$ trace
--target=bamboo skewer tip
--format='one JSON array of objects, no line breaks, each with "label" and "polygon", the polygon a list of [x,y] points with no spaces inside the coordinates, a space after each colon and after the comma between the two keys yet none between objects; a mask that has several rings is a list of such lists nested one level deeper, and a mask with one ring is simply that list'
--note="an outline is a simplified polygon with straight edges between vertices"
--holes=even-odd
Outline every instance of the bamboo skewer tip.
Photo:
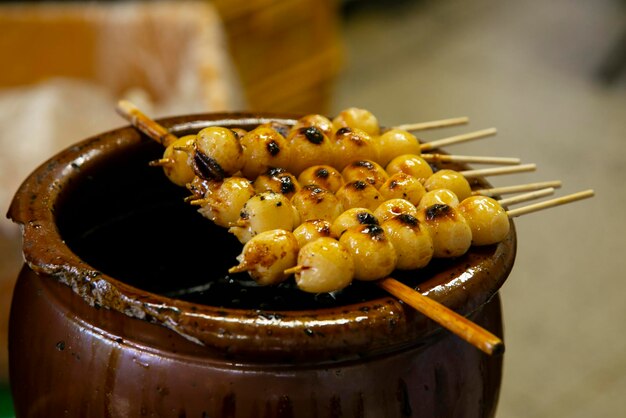
[{"label": "bamboo skewer tip", "polygon": [[498,167],[477,169],[459,171],[460,174],[467,178],[501,175],[512,174],[518,173],[535,171],[537,167],[533,162],[528,164],[523,164],[519,165]]},{"label": "bamboo skewer tip", "polygon": [[499,204],[502,206],[506,206],[524,202],[531,200],[537,199],[542,197],[549,196],[555,193],[555,188],[553,187],[546,188],[521,194],[507,198],[503,198],[498,200]]},{"label": "bamboo skewer tip", "polygon": [[200,198],[196,199],[193,199],[188,202],[190,205],[195,206],[203,206],[211,202],[210,201],[210,200],[206,198]]},{"label": "bamboo skewer tip", "polygon": [[126,100],[120,100],[117,104],[116,109],[117,113],[127,120],[130,124],[149,137],[165,146],[169,145],[178,139],[176,136],[169,132],[169,130],[162,126],[157,122],[146,115],[142,112],[132,103]]},{"label": "bamboo skewer tip", "polygon": [[593,189],[586,190],[559,197],[545,201],[510,210],[506,212],[509,217],[512,218],[536,212],[542,210],[566,204],[585,199],[593,197],[595,193]]},{"label": "bamboo skewer tip", "polygon": [[160,159],[151,161],[147,164],[150,166],[157,167],[162,166],[160,167],[165,167],[169,165],[173,165],[175,162],[173,159],[169,158],[162,158]]},{"label": "bamboo skewer tip", "polygon": [[244,272],[249,270],[249,267],[247,263],[244,262],[236,266],[234,266],[228,269],[228,273],[237,273]]},{"label": "bamboo skewer tip", "polygon": [[472,192],[473,195],[496,196],[496,195],[517,193],[524,192],[534,191],[546,188],[559,188],[562,186],[562,182],[559,180],[553,180],[551,181],[537,182],[508,186],[496,187],[485,189],[477,189]]},{"label": "bamboo skewer tip", "polygon": [[411,132],[426,130],[431,129],[448,127],[460,125],[469,123],[469,117],[464,116],[462,117],[450,118],[425,122],[411,123],[398,125],[392,128],[395,129],[399,129]]},{"label": "bamboo skewer tip", "polygon": [[285,269],[283,273],[287,275],[290,275],[299,273],[304,270],[304,266],[300,265],[296,265],[296,266],[286,269]]},{"label": "bamboo skewer tip", "polygon": [[513,157],[504,157],[482,156],[460,155],[447,154],[429,153],[423,153],[420,157],[429,162],[454,162],[467,163],[490,164],[517,165],[521,163],[521,159]]},{"label": "bamboo skewer tip", "polygon": [[420,144],[420,149],[423,151],[432,150],[430,149],[438,148],[442,146],[454,144],[487,137],[495,135],[497,132],[497,128],[488,128],[486,129],[480,130],[468,133],[445,138],[440,139]]},{"label": "bamboo skewer tip", "polygon": [[123,99],[117,102],[116,110],[125,114],[129,114],[136,111],[140,111],[139,110],[134,104],[127,100]]}]

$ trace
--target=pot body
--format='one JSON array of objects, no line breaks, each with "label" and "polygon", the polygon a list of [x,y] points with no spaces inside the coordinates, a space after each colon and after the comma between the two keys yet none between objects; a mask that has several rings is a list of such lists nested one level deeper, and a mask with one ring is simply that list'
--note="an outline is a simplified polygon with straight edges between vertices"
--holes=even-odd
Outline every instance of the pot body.
[{"label": "pot body", "polygon": [[[165,327],[130,317],[112,310],[90,306],[68,287],[49,277],[41,277],[25,266],[19,277],[14,295],[10,327],[10,374],[17,417],[141,417],[324,417],[494,417],[501,382],[502,356],[488,356],[443,329],[415,346],[396,351],[368,354],[357,360],[330,362],[321,365],[271,362],[235,361],[189,341]],[[472,320],[497,334],[502,335],[500,301],[497,295],[471,316]]]}]

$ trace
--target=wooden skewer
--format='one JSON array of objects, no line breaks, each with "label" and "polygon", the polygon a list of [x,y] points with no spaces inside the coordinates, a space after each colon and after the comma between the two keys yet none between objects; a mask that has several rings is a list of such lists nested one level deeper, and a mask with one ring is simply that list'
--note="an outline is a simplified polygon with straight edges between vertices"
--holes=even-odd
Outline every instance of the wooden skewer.
[{"label": "wooden skewer", "polygon": [[523,164],[523,165],[489,168],[469,170],[459,171],[460,174],[467,178],[489,176],[509,174],[524,172],[535,171],[536,169],[536,164]]},{"label": "wooden skewer", "polygon": [[394,129],[399,129],[412,132],[417,131],[439,128],[446,127],[455,126],[469,123],[469,117],[458,117],[456,118],[452,118],[432,121],[426,122],[405,124],[399,125],[394,127]]},{"label": "wooden skewer", "polygon": [[549,200],[507,211],[507,215],[511,218],[535,212],[541,210],[565,204],[584,199],[592,197],[596,193],[591,189],[564,196]]},{"label": "wooden skewer", "polygon": [[378,286],[444,327],[466,341],[488,354],[500,354],[504,352],[504,344],[502,340],[493,334],[459,314],[430,298],[394,279],[389,277],[376,282]]},{"label": "wooden skewer", "polygon": [[518,195],[511,197],[498,200],[499,204],[502,206],[507,206],[532,200],[547,196],[554,194],[555,190],[552,186],[548,188],[542,189]]},{"label": "wooden skewer", "polygon": [[174,160],[169,158],[163,158],[156,160],[148,162],[149,166],[166,166],[174,164]]},{"label": "wooden skewer", "polygon": [[249,270],[249,265],[245,263],[241,263],[241,264],[232,267],[228,269],[228,273],[237,273],[244,272]]},{"label": "wooden skewer", "polygon": [[194,149],[194,147],[192,146],[177,146],[172,148],[177,151],[182,151],[187,153],[191,153]]},{"label": "wooden skewer", "polygon": [[193,199],[188,202],[190,205],[197,206],[202,206],[210,202],[210,199],[203,198],[199,198],[197,199]]},{"label": "wooden skewer", "polygon": [[468,163],[491,164],[514,165],[520,164],[521,160],[519,158],[503,157],[477,156],[458,155],[436,154],[425,153],[420,156],[428,162],[451,162]]},{"label": "wooden skewer", "polygon": [[299,273],[305,269],[305,267],[301,265],[297,265],[288,269],[284,270],[284,274],[288,275],[295,274]]},{"label": "wooden skewer", "polygon": [[420,151],[426,151],[443,146],[448,145],[459,143],[482,138],[495,135],[497,132],[496,128],[490,128],[481,130],[465,134],[454,136],[420,144]]},{"label": "wooden skewer", "polygon": [[116,108],[117,112],[136,128],[149,137],[160,143],[166,147],[178,139],[175,135],[172,134],[165,128],[139,110],[135,105],[125,100],[120,100],[118,103]]},{"label": "wooden skewer", "polygon": [[558,180],[553,181],[549,181],[529,183],[517,185],[499,187],[484,189],[477,189],[472,192],[473,195],[494,196],[505,194],[510,194],[538,190],[551,187],[556,188],[561,188],[562,182]]}]

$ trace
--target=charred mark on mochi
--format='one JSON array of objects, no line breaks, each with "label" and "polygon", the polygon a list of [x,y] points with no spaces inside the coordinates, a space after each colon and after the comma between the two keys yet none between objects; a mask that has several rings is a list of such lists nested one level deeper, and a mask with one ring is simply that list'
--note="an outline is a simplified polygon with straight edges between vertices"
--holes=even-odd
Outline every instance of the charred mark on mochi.
[{"label": "charred mark on mochi", "polygon": [[400,182],[398,182],[398,181],[394,179],[390,181],[389,185],[389,189],[393,190],[401,186]]},{"label": "charred mark on mochi", "polygon": [[330,235],[330,227],[328,224],[324,224],[320,229],[319,227],[319,232],[323,235],[327,236]]},{"label": "charred mark on mochi", "polygon": [[308,185],[304,188],[310,191],[311,195],[317,195],[326,193],[326,190],[316,185]]},{"label": "charred mark on mochi", "polygon": [[335,135],[336,138],[348,141],[349,140],[353,145],[358,146],[363,146],[367,145],[369,136],[365,132],[361,131],[355,131],[348,127],[345,127],[338,130]]},{"label": "charred mark on mochi", "polygon": [[266,174],[271,177],[274,177],[284,173],[286,173],[286,171],[284,168],[276,167],[273,167],[269,168]]},{"label": "charred mark on mochi", "polygon": [[317,178],[324,179],[328,178],[330,174],[328,170],[325,168],[319,168],[315,173],[315,175]]},{"label": "charred mark on mochi", "polygon": [[308,197],[310,197],[310,199],[315,201],[315,203],[320,203],[325,200],[325,196],[328,192],[328,191],[314,184],[310,184],[303,187],[303,191],[304,189],[308,193]]},{"label": "charred mark on mochi", "polygon": [[430,221],[443,218],[452,216],[453,212],[451,207],[445,204],[435,204],[428,207],[425,212],[425,218]]},{"label": "charred mark on mochi", "polygon": [[375,168],[372,162],[370,161],[364,160],[360,160],[352,163],[351,166],[356,168],[361,167],[365,168],[369,170],[374,170]]},{"label": "charred mark on mochi", "polygon": [[193,169],[196,174],[203,179],[222,180],[227,176],[224,170],[216,160],[201,152],[198,151],[194,153],[193,164]]},{"label": "charred mark on mochi", "polygon": [[234,135],[237,140],[241,140],[241,139],[243,136],[241,132],[233,129],[228,128],[229,131]]},{"label": "charred mark on mochi", "polygon": [[367,225],[367,227],[362,230],[362,233],[368,234],[372,240],[378,241],[382,241],[386,239],[384,232],[384,229],[378,225]]},{"label": "charred mark on mochi", "polygon": [[304,135],[308,141],[314,144],[318,145],[322,143],[324,139],[324,135],[323,134],[317,127],[312,126],[310,127],[305,127],[300,129],[300,133]]},{"label": "charred mark on mochi", "polygon": [[365,182],[360,180],[358,180],[351,183],[350,182],[350,186],[356,190],[360,190],[358,191],[365,189],[368,185],[369,184]]},{"label": "charred mark on mochi", "polygon": [[280,189],[281,189],[281,193],[286,194],[288,194],[296,191],[296,187],[291,177],[287,176],[283,176],[278,178],[281,184]]},{"label": "charred mark on mochi", "polygon": [[336,135],[340,136],[346,134],[351,133],[353,132],[351,128],[347,127],[343,127],[339,129],[338,129],[336,133]]},{"label": "charred mark on mochi", "polygon": [[279,145],[276,141],[272,140],[266,144],[266,148],[268,152],[271,156],[275,156],[279,154],[281,150]]},{"label": "charred mark on mochi", "polygon": [[284,137],[287,137],[289,133],[290,129],[290,127],[281,123],[274,121],[269,123],[269,126],[274,130]]},{"label": "charred mark on mochi", "polygon": [[407,225],[413,227],[417,226],[419,223],[418,219],[412,215],[407,213],[403,213],[399,215],[398,214],[397,218],[402,224]]},{"label": "charred mark on mochi", "polygon": [[365,212],[361,212],[356,215],[357,220],[360,224],[369,225],[378,225],[379,223],[378,219],[373,215],[369,213]]}]

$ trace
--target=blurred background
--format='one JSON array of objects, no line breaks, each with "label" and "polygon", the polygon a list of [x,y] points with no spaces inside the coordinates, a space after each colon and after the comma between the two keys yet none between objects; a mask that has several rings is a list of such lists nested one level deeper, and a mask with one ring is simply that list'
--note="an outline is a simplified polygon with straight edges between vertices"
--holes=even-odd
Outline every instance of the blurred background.
[{"label": "blurred background", "polygon": [[[420,138],[427,140],[490,127],[498,127],[498,136],[448,148],[458,154],[509,156],[539,164],[535,173],[491,179],[494,186],[557,179],[564,181],[559,195],[590,188],[596,189],[596,198],[517,219],[518,243],[516,266],[502,291],[507,348],[498,417],[616,417],[626,411],[626,303],[626,256],[626,218],[622,207],[626,202],[626,74],[626,1],[610,0],[497,1],[493,0],[209,0],[173,2],[0,2],[0,127],[0,208],[4,214],[20,181],[36,166],[62,148],[88,136],[127,124],[112,110],[118,98],[129,98],[152,117],[226,110],[254,110],[333,114],[350,105],[369,109],[386,126],[460,116],[470,116],[470,126],[426,132]],[[18,229],[3,217],[0,221],[0,417],[11,416],[7,359],[7,326],[12,287],[21,263]]]}]

